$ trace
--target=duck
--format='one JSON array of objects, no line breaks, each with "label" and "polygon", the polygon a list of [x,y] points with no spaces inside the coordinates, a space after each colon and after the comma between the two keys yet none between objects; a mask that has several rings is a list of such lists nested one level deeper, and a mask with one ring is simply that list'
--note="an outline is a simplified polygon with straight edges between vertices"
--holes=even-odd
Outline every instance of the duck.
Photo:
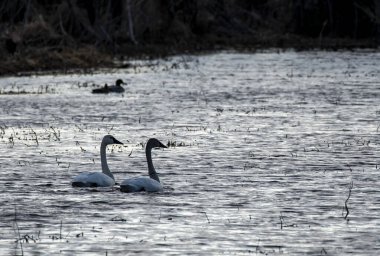
[{"label": "duck", "polygon": [[92,93],[96,94],[103,93],[113,93],[111,92],[118,93],[122,93],[126,90],[120,85],[125,84],[127,84],[121,79],[117,79],[115,83],[115,85],[109,86],[107,85],[109,84],[105,84],[105,86],[100,88],[94,89],[93,88]]},{"label": "duck", "polygon": [[106,158],[106,149],[107,145],[118,144],[123,145],[123,143],[114,138],[112,135],[105,135],[102,140],[100,150],[102,172],[88,172],[82,173],[72,179],[72,183],[71,183],[73,187],[110,187],[115,185],[115,179],[113,175],[109,169]]},{"label": "duck", "polygon": [[168,148],[165,145],[155,138],[150,138],[147,142],[145,150],[146,154],[146,158],[148,166],[148,171],[149,177],[138,177],[130,178],[123,180],[120,186],[120,191],[128,193],[145,191],[148,192],[162,192],[163,188],[157,173],[153,165],[151,154],[152,148]]}]

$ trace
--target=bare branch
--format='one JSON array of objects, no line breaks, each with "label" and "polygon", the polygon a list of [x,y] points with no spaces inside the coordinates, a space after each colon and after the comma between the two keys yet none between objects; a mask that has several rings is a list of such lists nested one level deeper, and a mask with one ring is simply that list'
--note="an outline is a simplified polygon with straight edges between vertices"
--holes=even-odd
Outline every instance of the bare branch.
[{"label": "bare branch", "polygon": [[348,214],[349,216],[349,211],[347,203],[350,198],[352,189],[353,187],[353,182],[352,180],[349,188],[349,193],[347,199],[345,201],[345,206],[346,214],[344,218],[345,219],[347,220]]}]

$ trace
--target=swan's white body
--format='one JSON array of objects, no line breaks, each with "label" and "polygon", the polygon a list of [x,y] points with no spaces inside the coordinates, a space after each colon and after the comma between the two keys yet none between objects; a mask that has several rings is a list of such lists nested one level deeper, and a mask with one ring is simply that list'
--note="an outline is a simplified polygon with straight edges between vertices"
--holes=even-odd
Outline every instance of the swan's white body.
[{"label": "swan's white body", "polygon": [[124,180],[121,184],[121,191],[126,192],[138,192],[142,191],[153,192],[158,192],[163,190],[163,187],[161,183],[153,179],[146,177],[135,177],[137,178],[132,178]]},{"label": "swan's white body", "polygon": [[115,180],[109,176],[103,173],[99,172],[84,172],[86,173],[82,173],[75,177],[72,181],[72,185],[78,187],[107,187],[114,186],[115,184]]},{"label": "swan's white body", "polygon": [[165,148],[167,147],[156,139],[152,138],[148,140],[146,147],[146,157],[148,165],[149,178],[147,177],[141,177],[125,179],[120,186],[120,190],[123,192],[138,192],[142,191],[153,192],[159,192],[163,190],[163,187],[154,168],[151,156],[151,152],[152,148],[161,147]]},{"label": "swan's white body", "polygon": [[107,145],[114,144],[123,144],[110,135],[107,135],[103,138],[100,149],[101,160],[102,172],[86,172],[79,175],[73,178],[72,182],[72,186],[77,187],[107,187],[115,185],[115,181],[113,175],[109,169],[106,158],[106,149]]}]

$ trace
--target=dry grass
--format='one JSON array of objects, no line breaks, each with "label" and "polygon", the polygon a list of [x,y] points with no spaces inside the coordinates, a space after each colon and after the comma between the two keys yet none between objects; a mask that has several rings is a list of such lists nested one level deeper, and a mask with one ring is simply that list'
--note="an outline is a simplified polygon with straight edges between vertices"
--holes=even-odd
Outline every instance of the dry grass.
[{"label": "dry grass", "polygon": [[85,46],[77,49],[65,48],[61,49],[41,48],[33,49],[29,49],[24,53],[19,53],[0,62],[0,75],[9,74],[17,74],[20,72],[35,72],[47,70],[58,70],[61,72],[66,72],[73,69],[89,69],[106,66],[110,67],[114,65],[112,60],[112,56],[105,54],[90,46]]}]

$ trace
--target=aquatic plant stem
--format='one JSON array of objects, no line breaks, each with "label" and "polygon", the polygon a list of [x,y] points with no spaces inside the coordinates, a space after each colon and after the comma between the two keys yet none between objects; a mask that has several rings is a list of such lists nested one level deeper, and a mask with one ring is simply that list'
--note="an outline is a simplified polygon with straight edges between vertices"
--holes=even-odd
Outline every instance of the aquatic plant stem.
[{"label": "aquatic plant stem", "polygon": [[14,223],[17,230],[18,240],[19,244],[20,242],[21,255],[23,256],[24,254],[23,249],[21,236],[19,227],[17,221],[17,209],[15,205]]},{"label": "aquatic plant stem", "polygon": [[204,213],[208,222],[209,225],[210,223],[210,221],[208,217],[207,212],[203,211],[205,212],[201,212]]},{"label": "aquatic plant stem", "polygon": [[344,218],[345,219],[347,220],[348,214],[349,216],[349,211],[347,203],[350,198],[352,189],[353,187],[353,182],[352,180],[349,188],[349,193],[347,199],[345,201],[345,206],[346,214]]},{"label": "aquatic plant stem", "polygon": [[59,239],[62,239],[62,221],[61,219],[60,226],[60,232]]}]

